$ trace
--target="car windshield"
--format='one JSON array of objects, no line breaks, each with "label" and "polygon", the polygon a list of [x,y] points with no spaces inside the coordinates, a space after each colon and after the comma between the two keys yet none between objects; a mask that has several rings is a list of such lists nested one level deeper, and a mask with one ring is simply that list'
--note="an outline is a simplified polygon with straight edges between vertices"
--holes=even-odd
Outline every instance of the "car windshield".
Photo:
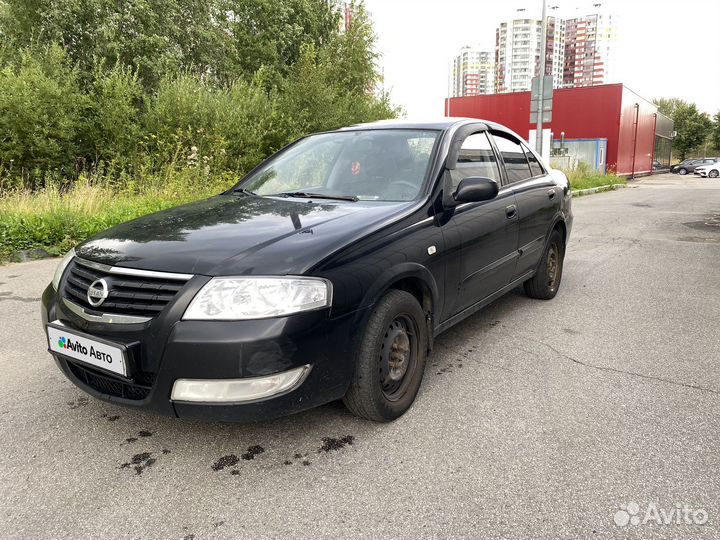
[{"label": "car windshield", "polygon": [[318,134],[305,138],[266,162],[237,185],[236,190],[245,190],[261,196],[286,196],[336,198],[351,200],[392,201],[411,201],[419,195],[439,132],[434,130],[376,129]]}]

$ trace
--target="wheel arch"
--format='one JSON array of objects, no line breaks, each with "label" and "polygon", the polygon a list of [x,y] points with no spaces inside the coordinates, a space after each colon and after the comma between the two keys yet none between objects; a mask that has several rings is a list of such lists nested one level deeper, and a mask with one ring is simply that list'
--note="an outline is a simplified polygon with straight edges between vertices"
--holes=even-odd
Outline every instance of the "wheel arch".
[{"label": "wheel arch", "polygon": [[558,216],[553,224],[551,231],[558,230],[562,236],[563,242],[564,247],[567,242],[567,226],[564,219],[562,217]]},{"label": "wheel arch", "polygon": [[[362,308],[368,308],[375,304],[388,290],[395,289],[407,292],[415,297],[426,316],[426,323],[428,331],[428,349],[432,348],[433,326],[441,309],[440,300],[440,295],[436,281],[431,272],[425,267],[417,263],[408,262],[397,265],[381,273],[366,291],[361,304]],[[362,309],[358,312],[364,314],[363,318],[355,321],[359,325],[364,325],[372,310],[368,309]]]}]

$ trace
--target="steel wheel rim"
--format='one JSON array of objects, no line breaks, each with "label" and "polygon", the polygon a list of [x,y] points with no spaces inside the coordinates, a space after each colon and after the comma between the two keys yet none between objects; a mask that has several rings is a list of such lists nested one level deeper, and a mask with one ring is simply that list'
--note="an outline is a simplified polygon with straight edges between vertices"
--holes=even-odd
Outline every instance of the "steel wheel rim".
[{"label": "steel wheel rim", "polygon": [[391,401],[396,401],[404,395],[417,365],[417,355],[418,351],[417,340],[417,326],[413,319],[407,314],[400,314],[395,317],[386,330],[381,346],[379,356],[379,383],[384,396]]},{"label": "steel wheel rim", "polygon": [[559,249],[556,243],[552,243],[550,247],[547,260],[547,269],[548,287],[553,291],[556,285],[559,273],[560,264]]}]

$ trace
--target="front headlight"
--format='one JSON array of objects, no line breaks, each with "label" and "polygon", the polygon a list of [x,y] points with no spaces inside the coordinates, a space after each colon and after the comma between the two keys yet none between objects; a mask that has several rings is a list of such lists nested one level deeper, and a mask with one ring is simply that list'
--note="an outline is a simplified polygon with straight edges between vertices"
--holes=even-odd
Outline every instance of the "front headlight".
[{"label": "front headlight", "polygon": [[53,288],[57,291],[59,286],[60,281],[64,272],[68,265],[75,256],[75,252],[74,247],[66,254],[58,265],[55,271],[54,276],[52,280],[52,284]]},{"label": "front headlight", "polygon": [[183,320],[243,320],[282,316],[304,311],[308,311],[330,306],[332,299],[332,286],[328,280],[309,277],[217,277],[210,280],[196,295],[183,315]]}]

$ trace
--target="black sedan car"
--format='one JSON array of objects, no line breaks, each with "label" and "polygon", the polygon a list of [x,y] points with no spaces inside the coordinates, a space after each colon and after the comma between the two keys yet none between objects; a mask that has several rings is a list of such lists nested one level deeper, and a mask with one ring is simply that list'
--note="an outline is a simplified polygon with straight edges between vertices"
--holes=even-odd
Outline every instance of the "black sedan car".
[{"label": "black sedan car", "polygon": [[693,173],[697,167],[706,165],[710,165],[720,160],[720,158],[694,158],[692,159],[687,159],[672,167],[671,170],[672,173],[676,173],[681,175],[685,175],[689,173]]},{"label": "black sedan car", "polygon": [[312,135],[297,141],[266,160],[225,194],[127,222],[84,242],[63,259],[42,298],[42,317],[51,354],[64,375],[88,394],[107,401],[184,418],[249,421],[289,414],[341,398],[353,413],[377,421],[391,421],[404,413],[414,403],[434,337],[521,284],[532,298],[552,299],[560,286],[565,248],[572,224],[570,185],[562,172],[550,170],[516,134],[497,124],[470,119],[446,119],[433,123],[381,122]]}]

